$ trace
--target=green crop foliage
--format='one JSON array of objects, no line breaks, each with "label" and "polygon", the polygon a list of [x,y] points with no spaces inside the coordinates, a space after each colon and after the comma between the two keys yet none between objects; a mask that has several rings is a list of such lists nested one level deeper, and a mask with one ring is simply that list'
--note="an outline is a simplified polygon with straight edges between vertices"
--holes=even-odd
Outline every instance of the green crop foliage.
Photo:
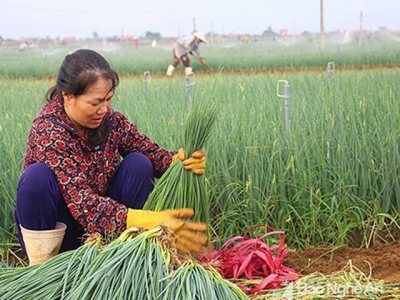
[{"label": "green crop foliage", "polygon": [[[211,43],[201,47],[202,54],[213,68],[217,70],[222,68],[225,72],[248,71],[266,71],[270,72],[286,70],[294,68],[301,70],[312,68],[324,71],[328,62],[334,61],[336,67],[349,67],[356,66],[362,68],[368,66],[399,66],[400,56],[398,49],[398,41],[373,39],[364,43],[361,48],[357,43],[327,42],[326,47],[322,50],[317,40],[312,41],[298,40],[289,38],[276,41],[260,41],[253,43],[243,44],[233,40],[227,44]],[[129,46],[93,44],[89,46],[108,58],[113,66],[120,75],[137,75],[141,76],[148,71],[156,76],[165,74],[167,67],[172,61],[172,40],[171,43],[155,47],[147,46],[140,47],[136,50]],[[41,48],[29,49],[23,53],[16,50],[0,50],[0,78],[9,78],[13,79],[46,77],[55,75],[60,64],[65,55],[87,45],[75,45],[62,48]],[[211,72],[194,58],[190,57],[193,68],[199,74]],[[177,68],[177,72],[183,72],[183,67],[181,63]]]},{"label": "green crop foliage", "polygon": [[[145,87],[141,77],[122,77],[113,105],[137,124],[139,129],[162,146],[178,150],[188,101],[214,98],[220,107],[219,118],[206,146],[207,160],[206,172],[214,238],[218,244],[235,235],[242,235],[244,231],[254,225],[265,224],[286,232],[287,244],[292,247],[303,248],[324,243],[335,245],[350,244],[355,233],[362,234],[364,245],[382,237],[377,233],[399,227],[400,195],[400,108],[398,104],[400,69],[389,69],[336,71],[328,78],[325,68],[311,72],[293,72],[289,69],[278,74],[231,74],[229,68],[238,68],[238,60],[218,74],[203,76],[200,72],[190,79],[190,87],[186,86],[185,78],[178,73],[171,78],[150,75]],[[16,245],[13,213],[17,181],[22,171],[22,161],[30,125],[44,101],[44,93],[55,81],[30,79],[25,80],[1,79],[0,84],[0,145],[2,150],[0,186],[1,208],[0,244],[5,254],[9,248]],[[286,136],[284,99],[277,96],[277,80],[286,80],[290,86],[290,136]],[[131,66],[120,61],[120,53],[106,53],[114,65],[128,73]],[[161,56],[152,66],[160,72],[166,66],[161,49],[153,49]],[[142,60],[139,52],[136,70],[149,70],[150,60]],[[353,50],[352,62],[359,63],[367,56]],[[328,55],[315,64],[325,65],[329,61],[335,61],[336,67],[343,65]],[[293,54],[293,66],[301,67],[303,56]],[[207,51],[235,52],[235,49],[223,50],[210,47]],[[376,64],[382,58],[368,56],[371,63]],[[386,49],[393,62],[399,57]],[[60,56],[51,60],[59,65],[62,54],[53,54]],[[252,69],[264,68],[263,61],[259,60],[260,65],[254,65]],[[28,77],[29,69],[19,77]],[[278,57],[271,50],[268,57]],[[350,52],[346,53],[350,61]],[[53,71],[46,71],[49,76]]]}]

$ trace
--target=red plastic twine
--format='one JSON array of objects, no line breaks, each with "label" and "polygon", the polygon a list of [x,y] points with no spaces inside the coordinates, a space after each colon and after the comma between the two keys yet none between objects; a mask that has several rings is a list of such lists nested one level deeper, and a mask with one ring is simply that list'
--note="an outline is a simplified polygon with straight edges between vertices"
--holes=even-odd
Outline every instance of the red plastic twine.
[{"label": "red plastic twine", "polygon": [[[280,288],[283,282],[294,281],[299,278],[300,273],[290,268],[283,266],[284,258],[289,251],[285,246],[285,233],[282,231],[277,231],[267,225],[262,224],[251,227],[243,236],[236,236],[228,240],[222,245],[221,249],[211,252],[207,257],[203,257],[202,260],[215,261],[220,265],[220,272],[223,277],[230,280],[235,283],[240,278],[244,278],[250,280],[260,280],[259,284],[249,287],[242,285],[237,285],[248,294],[265,294],[269,289]],[[248,238],[250,232],[259,227],[264,227],[272,230],[264,234],[258,238]],[[262,240],[271,236],[277,236],[280,240],[278,245],[269,246]]]}]

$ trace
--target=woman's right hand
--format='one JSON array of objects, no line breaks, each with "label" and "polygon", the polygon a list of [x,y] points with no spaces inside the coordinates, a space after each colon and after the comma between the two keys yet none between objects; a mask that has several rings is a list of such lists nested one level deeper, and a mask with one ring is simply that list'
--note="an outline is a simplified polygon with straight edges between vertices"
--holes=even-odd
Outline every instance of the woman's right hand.
[{"label": "woman's right hand", "polygon": [[148,210],[128,209],[127,224],[127,228],[134,227],[143,227],[147,229],[151,229],[159,225],[165,226],[173,232],[175,236],[174,242],[177,249],[185,253],[190,253],[195,254],[199,253],[207,242],[206,234],[207,228],[207,224],[200,222],[185,221],[184,219],[193,217],[194,213],[193,209],[187,208],[182,209],[166,210],[158,212]]}]

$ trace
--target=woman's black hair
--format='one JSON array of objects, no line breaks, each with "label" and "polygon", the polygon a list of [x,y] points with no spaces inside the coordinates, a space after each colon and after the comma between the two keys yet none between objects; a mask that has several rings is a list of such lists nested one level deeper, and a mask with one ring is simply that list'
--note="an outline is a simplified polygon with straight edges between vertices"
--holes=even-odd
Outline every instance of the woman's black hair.
[{"label": "woman's black hair", "polygon": [[[45,97],[47,102],[56,101],[63,102],[62,92],[76,96],[79,96],[83,94],[101,78],[113,82],[110,91],[114,91],[119,83],[119,79],[118,75],[111,67],[105,58],[95,51],[87,49],[80,49],[73,53],[66,56],[58,72],[56,84],[48,90]],[[108,120],[104,119],[100,126],[96,129],[91,131],[89,135],[89,143],[94,146],[98,145],[106,140],[110,131],[110,125]]]}]

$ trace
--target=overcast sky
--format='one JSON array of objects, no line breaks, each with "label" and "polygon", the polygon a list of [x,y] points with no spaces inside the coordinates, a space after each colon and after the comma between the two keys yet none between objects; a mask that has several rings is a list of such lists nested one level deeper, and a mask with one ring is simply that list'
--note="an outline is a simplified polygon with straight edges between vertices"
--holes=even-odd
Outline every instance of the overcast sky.
[{"label": "overcast sky", "polygon": [[[314,32],[320,32],[320,0],[151,0],[138,1],[134,0],[35,0],[0,0],[0,35],[4,38],[39,37],[61,37],[74,36],[78,38],[92,37],[95,31],[100,36],[111,36],[125,34],[131,35],[136,34],[143,35],[146,31],[157,32],[166,37],[183,35],[191,32],[195,25],[197,30],[208,32],[212,30],[217,33],[260,34],[270,26],[275,32],[285,28],[291,33],[299,34],[305,31]],[[324,23],[326,31],[353,29],[359,29],[361,10],[363,14],[363,29],[377,30],[381,27],[385,27],[391,30],[400,30],[400,0],[324,0]]]}]

